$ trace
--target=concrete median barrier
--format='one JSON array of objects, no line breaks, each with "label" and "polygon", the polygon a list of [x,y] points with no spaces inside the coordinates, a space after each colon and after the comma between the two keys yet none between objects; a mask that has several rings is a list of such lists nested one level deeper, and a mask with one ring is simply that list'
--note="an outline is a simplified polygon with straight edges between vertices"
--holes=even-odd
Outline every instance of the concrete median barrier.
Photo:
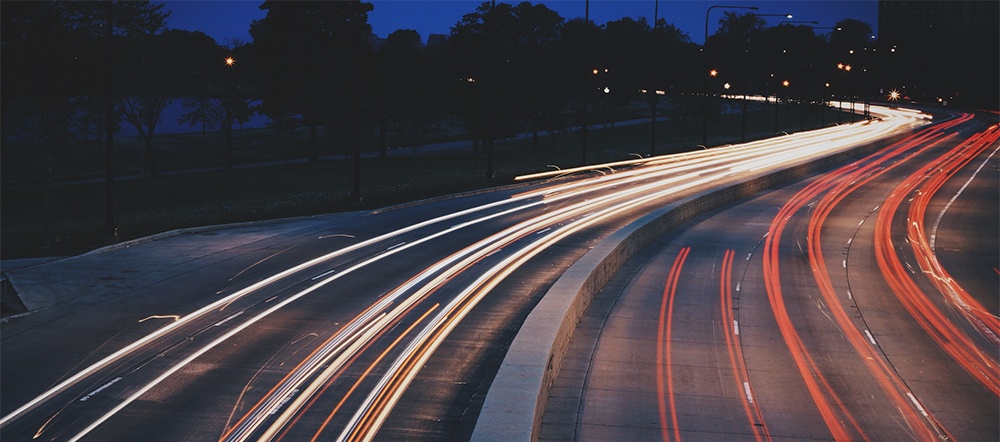
[{"label": "concrete median barrier", "polygon": [[575,263],[556,281],[529,315],[515,337],[489,390],[472,436],[472,441],[535,441],[537,437],[550,389],[558,374],[571,338],[580,319],[595,296],[628,259],[659,236],[688,220],[712,210],[759,193],[767,189],[797,181],[870,154],[902,139],[906,135],[897,135],[847,151],[688,197],[644,216],[606,238]]}]

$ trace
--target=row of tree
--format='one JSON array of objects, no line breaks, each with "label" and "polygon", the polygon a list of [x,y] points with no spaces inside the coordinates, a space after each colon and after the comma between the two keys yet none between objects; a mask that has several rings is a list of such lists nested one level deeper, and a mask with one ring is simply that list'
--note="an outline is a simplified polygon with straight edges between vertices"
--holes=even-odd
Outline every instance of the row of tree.
[{"label": "row of tree", "polygon": [[220,45],[203,33],[166,29],[163,5],[131,1],[97,2],[3,2],[2,7],[2,140],[60,149],[91,140],[101,140],[122,121],[133,124],[145,141],[142,171],[154,175],[153,135],[167,100],[184,97],[187,110],[183,120],[198,128],[220,127],[231,141],[232,126],[258,112],[267,115],[276,127],[309,127],[311,159],[317,159],[319,130],[324,127],[345,153],[386,148],[387,131],[420,141],[436,121],[449,116],[462,122],[469,138],[478,146],[527,127],[534,134],[562,129],[591,121],[594,102],[612,109],[647,99],[676,120],[705,117],[704,94],[718,94],[728,82],[735,94],[779,95],[805,101],[843,97],[879,99],[905,81],[891,67],[893,62],[871,37],[871,26],[856,20],[845,20],[821,35],[813,27],[782,25],[770,28],[758,15],[724,12],[720,29],[701,47],[663,17],[653,25],[643,18],[624,18],[600,25],[580,19],[567,20],[542,4],[484,2],[456,23],[444,43],[426,45],[414,30],[398,30],[384,39],[375,38],[366,19],[373,6],[363,2],[268,2],[259,6],[268,13],[250,26],[251,41]]}]

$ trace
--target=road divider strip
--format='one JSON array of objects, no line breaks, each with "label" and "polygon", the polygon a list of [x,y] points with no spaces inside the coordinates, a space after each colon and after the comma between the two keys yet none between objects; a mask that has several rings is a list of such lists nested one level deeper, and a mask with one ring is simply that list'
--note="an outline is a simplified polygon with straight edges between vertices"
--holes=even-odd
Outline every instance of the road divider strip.
[{"label": "road divider strip", "polygon": [[728,204],[745,199],[774,187],[804,179],[814,174],[870,154],[903,139],[908,134],[898,134],[831,155],[727,186],[702,192],[668,205],[644,216],[606,238],[571,266],[552,286],[528,316],[515,337],[487,394],[471,440],[475,442],[490,441],[536,441],[549,393],[557,377],[577,324],[598,292],[635,253],[669,230],[695,217]]}]

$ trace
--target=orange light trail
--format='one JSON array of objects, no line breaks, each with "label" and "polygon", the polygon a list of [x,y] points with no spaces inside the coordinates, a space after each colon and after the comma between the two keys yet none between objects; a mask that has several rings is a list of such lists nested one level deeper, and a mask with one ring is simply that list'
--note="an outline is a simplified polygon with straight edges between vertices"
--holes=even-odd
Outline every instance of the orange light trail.
[{"label": "orange light trail", "polygon": [[[671,267],[666,283],[659,312],[657,339],[657,394],[660,418],[660,425],[663,441],[671,440],[671,433],[676,441],[681,441],[676,405],[674,397],[671,346],[673,307],[680,271],[690,251],[690,247],[683,247],[678,254]],[[673,432],[668,431],[668,421]]]},{"label": "orange light trail", "polygon": [[[436,302],[431,308],[415,321],[382,352],[380,354],[373,363],[369,365],[338,403],[330,412],[327,417],[310,440],[314,442],[318,440],[320,435],[324,430],[337,412],[351,395],[368,375],[385,356],[397,345],[419,324],[429,315],[441,305]],[[315,396],[318,398],[322,394]],[[294,423],[288,427],[294,426]]]},{"label": "orange light trail", "polygon": [[[779,212],[769,231],[764,250],[764,271],[766,288],[780,329],[811,395],[828,427],[837,440],[851,437],[843,422],[848,421],[860,437],[867,439],[863,431],[829,385],[809,356],[787,313],[781,293],[779,259],[778,253],[781,235],[792,215],[818,199],[810,217],[807,240],[809,261],[820,292],[838,326],[880,386],[901,413],[911,429],[921,429],[923,439],[932,440],[949,436],[932,417],[919,404],[908,402],[907,397],[913,397],[904,383],[895,372],[866,341],[864,336],[852,323],[835,292],[822,254],[821,241],[822,226],[833,208],[849,194],[869,181],[900,164],[895,158],[905,155],[907,159],[928,150],[945,139],[940,136],[942,131],[968,120],[972,116],[966,116],[932,127],[891,146],[883,154],[864,165],[852,164],[825,175],[807,186],[793,197]],[[915,153],[909,152],[916,148],[921,148]],[[844,419],[839,419],[837,409]],[[926,421],[919,416],[927,416]]]},{"label": "orange light trail", "polygon": [[[892,226],[895,212],[923,179],[924,171],[920,171],[907,178],[885,202],[885,210],[880,213],[876,221],[875,238],[876,259],[884,277],[892,290],[909,313],[937,344],[943,350],[971,376],[996,395],[1000,397],[1000,373],[997,362],[991,354],[996,352],[994,347],[989,353],[980,350],[972,339],[955,324],[927,297],[908,273],[896,251],[892,238]],[[923,232],[922,218],[909,220],[907,224],[916,223],[916,226],[908,226],[908,232],[913,234],[911,227]],[[914,204],[920,206],[925,206],[930,199]],[[918,243],[917,248],[925,249],[930,246]],[[927,208],[919,208],[915,209],[921,213]],[[923,233],[917,233],[918,241],[920,237]]]},{"label": "orange light trail", "polygon": [[[856,421],[827,381],[810,355],[801,337],[797,332],[785,305],[780,279],[780,242],[782,234],[793,214],[799,210],[809,202],[827,190],[821,181],[815,181],[808,185],[780,209],[770,227],[764,244],[763,257],[763,271],[766,291],[779,329],[792,358],[816,406],[828,429],[836,440],[868,439]],[[851,432],[845,425],[849,425],[855,430]]]},{"label": "orange light trail", "polygon": [[735,251],[728,248],[724,254],[721,270],[720,281],[720,298],[723,332],[725,339],[728,356],[738,390],[742,391],[746,394],[741,395],[741,404],[756,441],[772,440],[761,412],[753,396],[745,363],[739,336],[739,326],[734,313],[732,283],[732,273]]},{"label": "orange light trail", "polygon": [[[636,199],[645,203],[673,194],[675,189],[688,188],[719,180],[732,174],[739,163],[767,155],[767,161],[801,161],[843,150],[860,141],[855,134],[862,133],[867,137],[885,136],[918,123],[915,115],[905,117],[903,110],[886,110],[886,124],[859,124],[853,127],[832,128],[752,143],[736,148],[713,149],[712,154],[654,158],[642,164],[649,166],[641,172],[633,174],[616,173],[614,178],[606,177],[605,185],[590,188],[590,183],[584,185],[587,190],[598,190],[621,186],[626,190],[610,198],[601,197],[589,202],[590,206],[580,205],[577,212],[561,212],[565,218],[539,217],[536,223],[554,225],[571,220],[570,216],[587,218],[597,207],[597,201],[610,206],[616,200]],[[418,244],[475,224],[546,203],[527,199],[559,191],[559,186],[459,211],[424,221],[353,244],[278,272],[214,302],[138,340],[74,375],[0,419],[1,427],[101,369],[135,351],[241,298],[282,280],[289,279],[345,254],[375,245],[406,233],[509,204],[513,207],[447,228],[396,249],[386,250],[372,258],[343,270],[277,303],[257,315],[243,315],[231,324],[230,330],[182,359],[153,381],[134,390],[133,394],[76,436],[81,437],[196,358],[274,312],[353,271]],[[324,351],[310,353],[314,357],[331,358],[332,353],[360,351],[362,341],[378,334],[379,327],[394,319],[387,316],[355,318],[351,330],[344,329],[337,339],[326,341]],[[265,406],[276,410],[294,393],[271,389],[270,399],[278,402],[258,403],[254,408]],[[385,315],[384,311],[394,299],[387,297],[366,310],[367,314]],[[595,218],[599,219],[639,205],[623,203]],[[299,363],[296,377],[314,373],[317,366],[306,367]],[[235,436],[234,428],[229,428],[222,438],[242,440],[243,436]],[[659,184],[635,185],[639,180],[660,180]],[[335,360],[342,364],[351,355],[342,354]],[[773,154],[780,150],[793,151],[793,155]],[[580,193],[574,192],[564,196],[580,198]],[[245,415],[235,427],[247,422]],[[698,159],[686,163],[688,157]],[[694,168],[691,163],[703,163]],[[645,191],[649,197],[639,197]],[[557,194],[552,199],[564,197]],[[700,175],[706,178],[692,178]]]},{"label": "orange light trail", "polygon": [[[807,244],[809,261],[820,292],[839,328],[857,353],[874,379],[900,412],[908,427],[916,431],[921,431],[924,440],[935,440],[944,436],[944,432],[933,418],[928,416],[929,421],[925,422],[921,417],[924,413],[914,408],[906,396],[911,392],[893,368],[881,357],[875,346],[869,345],[861,331],[855,326],[836,293],[822,251],[821,235],[824,224],[828,216],[837,205],[853,191],[901,163],[894,163],[884,168],[871,170],[885,161],[884,159],[860,169],[839,171],[826,176],[822,179],[830,184],[829,189],[815,206],[809,221]],[[930,143],[923,150],[929,149],[935,144]]]},{"label": "orange light trail", "polygon": [[[908,236],[914,254],[921,268],[945,299],[955,305],[971,324],[996,346],[1000,346],[1000,319],[993,315],[953,279],[949,272],[939,262],[931,244],[928,240],[923,223],[930,200],[939,191],[943,185],[981,153],[1000,139],[1000,133],[994,125],[988,131],[980,133],[969,139],[965,145],[961,145],[949,152],[939,164],[931,164],[924,171],[928,177],[923,187],[918,188],[910,207],[908,217],[911,221],[907,226]],[[917,184],[907,182],[906,187],[916,187]],[[915,181],[919,181],[919,174],[914,174]]]}]

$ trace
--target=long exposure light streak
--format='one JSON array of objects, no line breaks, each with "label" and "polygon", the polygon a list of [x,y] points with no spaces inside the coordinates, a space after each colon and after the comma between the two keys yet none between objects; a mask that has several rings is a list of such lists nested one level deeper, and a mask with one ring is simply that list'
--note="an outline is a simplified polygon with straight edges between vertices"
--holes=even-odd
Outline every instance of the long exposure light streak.
[{"label": "long exposure light streak", "polygon": [[665,285],[659,310],[657,333],[657,348],[656,368],[657,394],[662,441],[670,441],[672,436],[675,441],[681,440],[677,409],[675,401],[671,346],[672,338],[673,309],[680,272],[686,259],[690,252],[690,247],[684,247],[679,252],[672,265]]},{"label": "long exposure light streak", "polygon": [[[943,131],[971,119],[972,115],[965,115],[949,122],[937,125],[900,142],[879,154],[877,159],[861,166],[853,164],[841,168],[809,184],[786,204],[775,218],[765,244],[764,274],[768,295],[786,343],[792,351],[794,359],[828,427],[836,439],[851,437],[843,423],[850,421],[855,432],[863,438],[864,433],[841,403],[809,355],[802,341],[793,327],[785,309],[781,291],[777,250],[784,227],[794,213],[806,207],[810,208],[807,244],[809,261],[820,292],[835,321],[881,388],[893,402],[906,423],[905,427],[924,440],[949,439],[950,435],[920,404],[893,368],[878,354],[875,342],[869,330],[859,331],[852,323],[835,292],[822,251],[821,234],[825,219],[841,200],[867,182],[901,164],[896,157],[908,159],[931,149],[955,135],[945,135]],[[889,220],[901,201],[909,192],[904,188],[896,191],[882,207],[879,217]],[[876,247],[884,257],[879,262],[896,260],[894,272],[900,280],[906,276],[890,244]],[[887,244],[890,222],[882,221],[877,231],[876,243]],[[930,171],[943,169],[939,163],[933,163],[910,177],[934,176]],[[929,314],[936,312],[933,307],[925,306],[911,309]],[[948,324],[943,320],[922,321],[922,323]],[[950,338],[963,342],[957,333],[949,333]],[[901,289],[890,281],[895,292],[904,291],[913,287]],[[915,206],[926,208],[926,203],[916,202]],[[917,209],[921,218],[923,209]],[[920,297],[914,293],[911,298]]]},{"label": "long exposure light streak", "polygon": [[[834,437],[838,439],[852,438],[852,432],[844,425],[850,425],[854,435],[863,437],[863,431],[829,384],[810,355],[801,337],[796,330],[787,311],[780,281],[780,257],[779,248],[783,232],[792,215],[826,192],[832,192],[827,181],[821,179],[811,183],[784,205],[774,219],[764,244],[764,273],[766,290],[780,330],[801,375],[820,413]],[[923,138],[918,135],[897,143],[897,148],[889,150],[888,158],[899,155],[904,151],[902,147],[910,146]],[[855,163],[842,168],[833,175],[842,174],[857,168]]]},{"label": "long exposure light streak", "polygon": [[[896,192],[906,192],[916,189],[916,193],[910,205],[907,228],[909,241],[913,252],[921,269],[942,295],[954,305],[974,327],[996,347],[1000,347],[1000,319],[992,314],[963,288],[958,283],[937,259],[932,241],[930,241],[923,223],[930,200],[941,188],[944,184],[981,153],[1000,139],[1000,132],[995,125],[990,131],[981,133],[942,156],[941,161],[928,165],[921,173],[915,173],[898,188]],[[996,147],[990,157],[994,156],[1000,148]],[[940,214],[935,224],[940,223]],[[962,189],[969,184],[967,180]],[[948,208],[947,204],[941,214]],[[976,172],[982,169],[982,164]]]},{"label": "long exposure light streak", "polygon": [[746,392],[741,399],[742,407],[756,441],[770,441],[771,437],[759,407],[755,401],[745,363],[740,340],[738,321],[734,314],[735,308],[733,304],[732,274],[735,251],[728,248],[724,254],[720,274],[720,299],[722,332],[724,336],[731,369],[736,383],[736,387]]},{"label": "long exposure light streak", "polygon": [[[868,345],[869,341],[875,343],[868,329],[864,333],[852,324],[850,316],[842,306],[832,282],[822,251],[821,236],[826,219],[837,205],[851,193],[865,184],[902,163],[894,163],[884,167],[882,163],[896,156],[890,153],[881,159],[858,169],[834,172],[826,176],[823,180],[827,189],[818,203],[814,205],[809,221],[807,244],[809,261],[820,292],[838,326],[868,369],[872,373],[872,377],[895,404],[910,429],[920,431],[924,440],[934,440],[945,436],[936,421],[930,421],[923,425],[919,425],[921,415],[930,418],[928,414],[910,406],[906,398],[913,396],[901,378],[878,353],[874,345]],[[903,144],[897,149],[901,154],[908,145]],[[924,151],[936,144],[925,142]]]},{"label": "long exposure light streak", "polygon": [[[382,299],[379,304],[385,305],[401,297],[419,281],[428,279],[449,265],[448,271],[437,276],[421,289],[409,296],[389,316],[393,318],[399,315],[403,308],[417,301],[459,271],[466,268],[473,262],[482,258],[509,243],[539,229],[540,226],[550,225],[559,221],[589,212],[600,205],[609,201],[625,199],[629,207],[654,199],[663,197],[665,192],[670,193],[710,182],[706,179],[698,180],[684,184],[672,184],[683,179],[673,178],[631,188],[624,192],[608,195],[566,207],[534,218],[486,238],[437,263]],[[287,379],[287,383],[278,391],[283,394],[298,389],[308,375],[300,375]],[[225,440],[243,440],[251,434],[252,429],[248,428],[225,436]],[[647,192],[651,189],[665,187],[669,189],[640,200],[630,199],[632,195]],[[270,410],[255,408],[259,417],[250,421],[255,425],[259,425]],[[344,333],[339,339],[348,339],[350,334]],[[600,218],[592,216],[586,218],[592,222]],[[271,399],[270,403],[277,403],[279,399]],[[392,251],[396,252],[405,248],[401,247]],[[284,425],[283,421],[272,425]],[[456,226],[451,229],[457,229],[462,227]],[[416,241],[410,247],[417,245]],[[343,276],[345,272],[336,276]]]},{"label": "long exposure light streak", "polygon": [[[516,253],[499,264],[484,272],[480,278],[457,296],[450,306],[460,303],[465,306],[461,312],[450,315],[452,308],[446,308],[432,324],[437,324],[446,317],[451,321],[446,331],[449,332],[488,290],[481,287],[471,302],[465,302],[466,298],[472,294],[475,287],[483,286],[491,287],[504,277],[543,249],[574,232],[596,223],[605,218],[616,215],[653,200],[659,199],[670,193],[681,191],[687,188],[708,183],[711,179],[703,179],[683,184],[670,186],[671,180],[662,181],[630,189],[625,193],[606,196],[562,209],[547,216],[564,218],[590,212],[596,206],[608,200],[625,200],[621,204],[583,218],[552,232],[530,246],[522,248]],[[502,247],[510,242],[523,237],[538,229],[539,225],[549,224],[552,220],[536,219],[514,227],[471,247],[465,251],[475,250],[487,246],[493,248]],[[439,282],[446,280],[455,273],[466,268],[474,262],[493,253],[491,249],[482,249],[453,265],[450,273],[437,277]],[[397,371],[417,347],[411,346],[407,353],[400,357],[392,370]],[[652,187],[668,188],[638,199],[630,198],[631,194],[639,194],[647,192]],[[367,408],[375,408],[371,404],[380,393],[377,388],[369,398]],[[362,409],[354,418],[355,425],[366,417]],[[383,416],[378,422],[390,411],[392,407],[379,406]],[[423,291],[430,291],[437,284],[432,281]],[[417,373],[404,373],[407,382]],[[422,351],[425,358],[430,356],[431,351]],[[389,382],[388,376],[382,380],[383,386]],[[489,283],[483,282],[490,278],[495,282]],[[439,342],[431,343],[435,349]],[[448,333],[438,335],[443,339]],[[461,256],[460,252],[451,258]],[[427,332],[420,336],[428,336]],[[401,395],[402,389],[397,389]]]},{"label": "long exposure light streak", "polygon": [[[429,219],[349,245],[277,272],[181,317],[177,320],[125,346],[64,380],[0,419],[0,428],[80,382],[143,348],[165,340],[195,321],[208,316],[212,325],[227,319],[227,331],[192,350],[189,355],[171,364],[169,369],[140,386],[132,386],[129,395],[73,438],[84,436],[133,401],[205,353],[278,310],[366,266],[462,229],[543,205],[621,186],[621,191],[532,218],[532,222],[508,229],[454,255],[450,262],[432,266],[400,287],[393,296],[385,296],[329,339],[291,373],[281,388],[272,391],[255,409],[266,416],[286,405],[293,392],[309,378],[322,377],[316,368],[331,361],[344,364],[348,358],[334,356],[379,333],[373,331],[390,323],[436,286],[447,280],[446,274],[453,275],[528,234],[574,220],[571,228],[562,228],[546,234],[539,241],[550,244],[555,240],[620,212],[664,197],[680,190],[706,184],[745,169],[736,170],[740,163],[766,158],[773,162],[802,160],[843,150],[861,142],[856,136],[879,137],[921,124],[911,113],[879,108],[877,112],[885,112],[881,121],[826,129],[820,131],[690,154],[648,158],[613,166],[634,165],[645,166],[591,179],[559,183],[504,199]],[[287,296],[256,315],[237,308],[237,316],[218,314],[220,309],[279,281],[292,278],[307,271],[309,275],[303,281],[307,287]],[[510,205],[505,209],[474,218],[382,251],[345,269],[322,268],[318,280],[313,278],[319,272],[312,269],[352,252],[370,248],[405,234]],[[223,439],[242,440],[267,419],[248,414],[226,432]],[[441,321],[425,328],[419,337],[444,336],[458,321],[445,322],[443,317]],[[510,273],[513,263],[528,259],[529,253],[514,253],[504,269],[492,269],[489,279]],[[369,428],[373,431],[392,407],[383,405],[376,420]],[[418,294],[400,302],[401,296],[428,280]],[[464,291],[485,297],[487,282],[481,288]],[[435,342],[418,357],[426,360],[436,346]],[[476,304],[458,296],[455,306]],[[416,374],[412,370],[402,375],[403,385]],[[458,310],[443,308],[456,319]],[[307,397],[300,389],[296,401]],[[778,151],[794,151],[793,155],[786,156]],[[396,398],[405,388],[397,388]],[[644,181],[653,181],[649,184],[634,185]]]},{"label": "long exposure light streak", "polygon": [[[924,178],[928,171],[920,171],[907,178],[886,201],[876,221],[875,240],[876,259],[882,273],[893,292],[911,315],[937,344],[947,353],[971,376],[991,391],[995,396],[1000,396],[1000,377],[995,346],[987,351],[979,348],[969,335],[948,318],[921,289],[905,268],[896,250],[892,236],[893,219],[896,211],[908,198],[911,193]],[[929,249],[923,230],[923,214],[930,199],[911,202],[920,218],[907,221],[908,240],[912,243],[915,239],[919,244],[911,247],[920,259]],[[995,318],[982,314],[985,310],[980,307],[972,309],[964,307],[959,309],[968,318],[974,319],[978,329],[989,336],[996,327]],[[968,149],[979,153],[987,146],[973,143],[958,146],[953,152]],[[978,305],[972,297],[960,290],[956,294],[965,306]],[[956,302],[951,296],[945,296],[951,302]],[[923,256],[925,263],[928,258]]]},{"label": "long exposure light streak", "polygon": [[[545,225],[550,225],[567,218],[585,213],[603,202],[615,199],[624,199],[633,194],[637,195],[654,188],[667,186],[686,177],[679,177],[659,181],[643,186],[630,188],[622,193],[614,194],[596,199],[579,206],[572,206],[535,219],[525,227],[518,226],[520,233],[512,235],[506,231],[488,238],[460,253],[455,254],[450,260],[454,261],[464,254],[490,245],[494,249],[500,248],[505,244]],[[631,181],[648,180],[651,175],[658,176],[664,174],[663,169],[654,171],[641,171],[621,175],[609,185],[620,185],[620,181],[626,179]],[[493,250],[483,249],[467,258],[465,262],[453,265],[452,269],[463,269],[471,264],[470,260],[477,260],[485,255],[493,253]],[[424,279],[437,271],[443,263],[439,263],[436,267],[427,270],[419,277],[413,279],[413,281]],[[741,159],[757,156],[757,152],[738,152],[729,156],[736,156]],[[713,171],[726,169],[734,159],[728,158],[724,160],[717,160],[712,162],[726,161],[727,166],[708,170]],[[550,192],[545,194],[550,198],[569,198],[572,194],[566,193],[555,196]],[[567,187],[581,187],[588,191],[592,191],[594,187],[588,187],[584,184],[574,183]],[[414,300],[426,294],[429,288],[410,296]],[[402,294],[403,290],[397,290],[385,299],[394,299]],[[287,385],[282,390],[296,390],[298,385]],[[450,275],[442,275],[437,278],[438,283],[448,278]],[[271,426],[283,426],[285,422],[276,422]],[[679,190],[677,186],[673,186],[672,191]],[[428,287],[432,287],[436,284],[432,282]],[[612,180],[605,178],[604,183]],[[659,198],[663,195],[658,195],[653,198]],[[509,237],[505,240],[501,240],[505,236]]]}]

